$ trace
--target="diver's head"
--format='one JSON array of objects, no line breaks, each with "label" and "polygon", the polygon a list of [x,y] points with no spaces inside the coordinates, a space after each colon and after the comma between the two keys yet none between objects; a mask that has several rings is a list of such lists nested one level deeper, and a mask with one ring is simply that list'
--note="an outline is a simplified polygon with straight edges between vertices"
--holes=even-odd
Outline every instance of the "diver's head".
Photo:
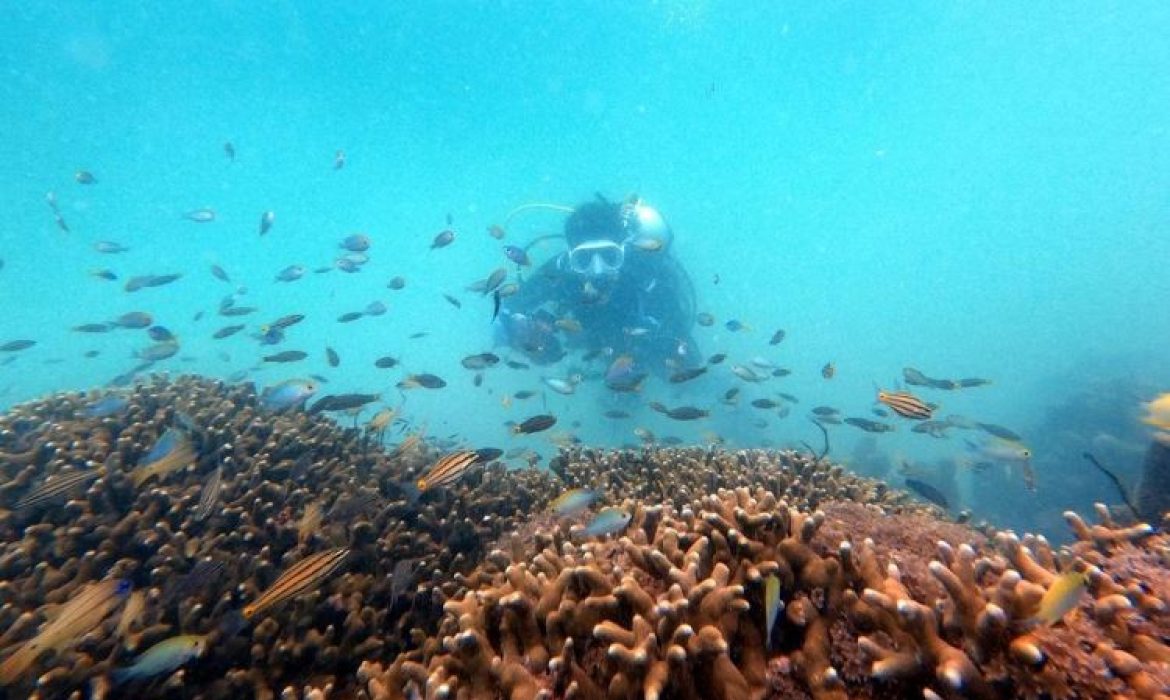
[{"label": "diver's head", "polygon": [[637,250],[664,251],[673,237],[669,228],[658,211],[634,198],[624,203],[613,203],[600,199],[585,203],[576,208],[565,223],[565,235],[569,248],[562,261],[562,267],[595,284],[605,284],[613,281],[620,275],[625,265],[628,247],[632,242]]},{"label": "diver's head", "polygon": [[627,231],[625,219],[620,205],[598,200],[585,203],[576,208],[565,223],[565,236],[569,249],[562,259],[562,267],[594,284],[604,284],[613,280],[619,275],[625,262]]}]

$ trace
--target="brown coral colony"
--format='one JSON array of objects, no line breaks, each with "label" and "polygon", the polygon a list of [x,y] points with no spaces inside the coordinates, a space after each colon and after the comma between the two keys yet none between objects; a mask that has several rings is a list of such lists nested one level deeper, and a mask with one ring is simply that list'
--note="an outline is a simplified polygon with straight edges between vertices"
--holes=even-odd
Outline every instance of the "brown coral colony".
[{"label": "brown coral colony", "polygon": [[[802,452],[701,449],[563,450],[547,470],[510,471],[497,462],[459,463],[457,478],[421,492],[409,488],[445,455],[417,438],[388,453],[373,436],[342,428],[324,415],[262,411],[252,386],[159,376],[121,396],[126,406],[103,417],[86,413],[102,397],[63,393],[14,408],[0,419],[0,675],[6,697],[372,698],[715,698],[1165,698],[1170,684],[1170,538],[1145,524],[1116,522],[1102,506],[1093,525],[1069,512],[1074,544],[1057,549],[1041,538],[958,524],[899,492]],[[619,532],[595,536],[588,512],[557,519],[547,505],[568,488],[589,489],[631,518]],[[181,634],[210,639],[199,657],[147,672],[135,657]],[[162,465],[140,472],[161,443],[173,448]],[[86,600],[84,616],[68,602]]]}]

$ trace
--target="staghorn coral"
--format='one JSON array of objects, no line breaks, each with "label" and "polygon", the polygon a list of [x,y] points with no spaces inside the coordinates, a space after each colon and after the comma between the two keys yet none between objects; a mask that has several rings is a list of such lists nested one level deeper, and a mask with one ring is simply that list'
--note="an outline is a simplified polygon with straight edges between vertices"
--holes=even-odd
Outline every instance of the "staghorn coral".
[{"label": "staghorn coral", "polygon": [[[253,387],[192,378],[157,378],[127,393],[128,409],[107,419],[83,416],[92,396],[65,393],[18,407],[0,419],[0,508],[11,508],[47,475],[82,469],[101,470],[60,504],[0,516],[0,658],[34,635],[51,608],[94,579],[128,577],[140,592],[135,615],[117,613],[61,654],[42,656],[8,697],[70,697],[88,682],[90,696],[114,697],[106,672],[151,645],[176,633],[211,633],[206,657],[134,691],[134,697],[399,697],[412,692],[473,697],[902,697],[993,693],[1043,698],[1124,694],[1156,698],[1166,685],[1167,538],[1140,527],[1121,528],[1106,518],[1092,525],[1069,518],[1080,542],[1059,553],[1040,538],[985,535],[931,515],[937,513],[876,482],[854,478],[835,466],[792,452],[683,449],[609,453],[564,451],[552,466],[567,484],[598,488],[636,514],[623,536],[601,542],[581,539],[579,526],[537,515],[564,486],[543,472],[488,466],[412,504],[397,484],[414,479],[436,456],[431,446],[409,440],[392,453],[321,416],[260,412]],[[237,630],[231,616],[303,556],[338,545],[353,550],[347,565],[315,592],[286,602]],[[187,424],[200,456],[196,464],[135,489],[129,474],[164,429]],[[1089,572],[1091,597],[1058,626],[1037,629],[1026,621],[1055,574],[1072,567]],[[783,610],[769,648],[764,637],[763,580],[771,574],[782,580]],[[207,477],[219,467],[224,472],[219,503],[205,520],[194,517]],[[215,575],[189,587],[182,578],[211,560]]]},{"label": "staghorn coral", "polygon": [[649,448],[638,451],[603,451],[585,448],[564,449],[548,465],[568,486],[593,488],[619,498],[629,498],[648,503],[671,503],[677,508],[719,488],[760,487],[784,496],[789,505],[814,510],[823,502],[843,500],[886,505],[895,512],[942,512],[930,508],[879,481],[857,476],[836,465],[809,455],[789,450],[773,451],[755,449],[730,451],[713,448]]},{"label": "staghorn coral", "polygon": [[[388,659],[409,646],[438,618],[443,602],[459,590],[451,575],[474,568],[488,544],[522,524],[527,513],[556,494],[549,475],[531,470],[508,473],[497,464],[479,470],[454,487],[409,504],[396,484],[413,478],[432,461],[436,452],[424,444],[388,455],[356,431],[342,429],[324,416],[262,413],[252,387],[187,377],[172,380],[159,376],[127,393],[127,410],[107,418],[85,418],[84,409],[94,397],[78,393],[61,394],[17,407],[0,419],[0,507],[11,509],[43,477],[81,468],[102,472],[59,502],[32,510],[0,510],[0,656],[6,656],[34,634],[49,609],[90,581],[112,576],[129,578],[145,595],[122,640],[111,635],[118,611],[101,628],[61,654],[44,657],[8,691],[12,696],[65,697],[91,678],[98,698],[111,693],[105,672],[174,633],[214,635],[205,658],[153,685],[136,688],[135,697],[167,697],[177,686],[214,696],[293,697],[308,693],[345,692],[360,658]],[[252,625],[233,635],[232,614],[255,597],[292,563],[313,552],[342,544],[353,550],[349,563],[316,591],[256,617]],[[190,430],[200,457],[190,467],[135,488],[130,473],[164,430],[176,424]],[[202,521],[194,516],[206,478],[219,466],[223,471],[222,489],[212,514]],[[201,560],[218,563],[215,575],[180,592],[181,581]],[[321,522],[300,532],[297,525],[315,509]]]},{"label": "staghorn coral", "polygon": [[[538,553],[522,558],[497,549],[472,575],[459,577],[467,593],[447,603],[438,634],[389,664],[363,663],[358,676],[376,700],[392,700],[418,692],[429,698],[724,698],[807,697],[819,699],[928,697],[1166,697],[1170,675],[1165,568],[1161,569],[1167,536],[1103,523],[1075,531],[1083,540],[1074,548],[1057,553],[1042,539],[999,532],[992,541],[975,531],[915,514],[894,514],[879,506],[825,502],[821,511],[802,511],[761,487],[719,491],[681,506],[624,503],[636,513],[628,530],[618,538],[575,542],[562,530],[537,534]],[[1060,571],[1086,570],[1089,595],[1060,624],[1043,628],[1031,620],[1039,601]],[[778,576],[785,606],[769,646],[764,638],[763,579]]]}]

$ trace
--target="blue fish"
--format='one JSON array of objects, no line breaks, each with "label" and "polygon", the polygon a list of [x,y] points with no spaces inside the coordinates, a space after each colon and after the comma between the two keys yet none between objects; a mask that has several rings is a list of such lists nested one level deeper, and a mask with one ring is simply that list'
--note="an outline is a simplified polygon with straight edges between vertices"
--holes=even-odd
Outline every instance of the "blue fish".
[{"label": "blue fish", "polygon": [[138,464],[143,465],[152,464],[171,454],[182,443],[185,436],[183,432],[175,428],[168,428],[158,439],[147,454]]},{"label": "blue fish", "polygon": [[147,333],[151,339],[157,342],[173,342],[176,340],[176,336],[168,329],[162,326],[156,325],[147,329]]},{"label": "blue fish", "polygon": [[202,635],[181,635],[161,641],[139,656],[131,666],[114,670],[110,676],[115,685],[131,680],[151,677],[174,670],[202,654],[207,644],[207,638]]},{"label": "blue fish", "polygon": [[83,412],[86,417],[97,418],[109,417],[125,410],[129,404],[128,400],[119,396],[111,395],[97,401],[87,406]]},{"label": "blue fish", "polygon": [[276,411],[282,411],[302,404],[317,392],[317,384],[312,380],[294,379],[283,382],[266,389],[260,397],[260,402],[263,408]]},{"label": "blue fish", "polygon": [[592,490],[580,488],[574,488],[563,493],[550,503],[549,509],[557,516],[562,517],[572,515],[583,510],[588,507],[599,498],[600,494]]},{"label": "blue fish", "polygon": [[629,523],[632,517],[629,512],[619,507],[607,507],[599,512],[589,523],[583,531],[586,536],[602,536],[614,534],[623,530]]},{"label": "blue fish", "polygon": [[261,329],[261,333],[256,336],[261,345],[275,345],[281,343],[285,338],[285,334],[282,328],[266,326]]},{"label": "blue fish", "polygon": [[507,258],[519,266],[529,266],[531,262],[525,250],[517,246],[510,245],[506,245],[503,249]]}]

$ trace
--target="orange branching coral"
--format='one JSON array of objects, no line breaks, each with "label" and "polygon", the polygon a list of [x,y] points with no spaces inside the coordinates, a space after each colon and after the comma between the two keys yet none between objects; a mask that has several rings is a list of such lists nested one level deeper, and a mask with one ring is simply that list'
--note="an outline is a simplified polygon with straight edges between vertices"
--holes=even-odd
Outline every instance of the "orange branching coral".
[{"label": "orange branching coral", "polygon": [[[1090,529],[1089,545],[1056,552],[1041,538],[1000,534],[992,543],[975,531],[913,515],[893,515],[875,506],[829,503],[815,512],[800,511],[762,488],[738,488],[700,498],[682,506],[623,504],[636,514],[628,530],[618,538],[573,543],[561,530],[536,535],[536,554],[494,552],[477,571],[460,579],[467,592],[447,603],[439,635],[385,667],[365,664],[359,678],[378,700],[403,697],[412,688],[429,698],[750,698],[808,696],[817,699],[917,697],[1164,697],[1170,673],[1170,651],[1162,641],[1170,624],[1164,609],[1167,588],[1151,589],[1138,578],[1159,561],[1166,536],[1140,537],[1107,521]],[[1059,624],[1044,627],[1035,621],[1037,606],[1064,570],[1084,571],[1089,594]],[[778,578],[784,607],[769,641],[764,616],[764,580]],[[849,533],[832,544],[827,538],[844,530]]]}]

